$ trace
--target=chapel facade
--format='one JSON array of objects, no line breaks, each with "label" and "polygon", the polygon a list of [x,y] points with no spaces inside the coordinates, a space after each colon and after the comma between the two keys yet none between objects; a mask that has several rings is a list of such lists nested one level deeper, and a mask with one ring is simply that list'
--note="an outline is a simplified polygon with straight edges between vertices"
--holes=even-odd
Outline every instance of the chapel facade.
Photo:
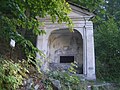
[{"label": "chapel facade", "polygon": [[[72,20],[74,24],[74,32],[70,32],[68,27],[67,27],[65,23],[60,24],[56,23],[52,23],[49,17],[47,18],[39,19],[39,21],[41,21],[45,22],[45,26],[39,29],[43,29],[47,32],[46,33],[45,35],[41,35],[37,37],[37,48],[43,51],[46,56],[48,60],[47,64],[46,61],[43,66],[44,66],[43,68],[44,70],[48,68],[50,69],[51,68],[56,69],[56,67],[61,69],[67,70],[72,62],[76,62],[79,68],[77,70],[78,74],[80,74],[84,75],[86,79],[91,80],[92,80],[96,79],[95,70],[95,61],[94,44],[93,27],[93,23],[94,22],[90,21],[93,16],[94,18],[94,14],[89,12],[88,10],[82,7],[70,3],[70,8],[71,6],[72,11],[69,15],[69,16]],[[38,54],[37,53],[37,58],[41,58],[42,57]]]}]

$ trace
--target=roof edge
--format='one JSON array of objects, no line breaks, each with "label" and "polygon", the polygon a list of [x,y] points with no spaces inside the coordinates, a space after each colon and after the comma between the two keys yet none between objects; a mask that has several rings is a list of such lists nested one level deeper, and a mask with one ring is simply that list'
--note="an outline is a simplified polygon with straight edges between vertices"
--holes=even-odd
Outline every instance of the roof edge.
[{"label": "roof edge", "polygon": [[89,12],[90,12],[90,10],[84,7],[74,3],[70,1],[67,1],[69,4],[77,7],[85,10]]},{"label": "roof edge", "polygon": [[[72,2],[71,1],[67,1],[70,5],[75,7],[78,8],[78,9],[73,8],[75,10],[79,12],[82,12],[83,13],[84,12],[84,14],[85,14],[91,17],[90,18],[93,18],[96,15],[94,13],[90,12],[90,10],[84,7],[79,5]],[[81,8],[79,9],[79,8]],[[85,11],[85,12],[84,12]]]}]

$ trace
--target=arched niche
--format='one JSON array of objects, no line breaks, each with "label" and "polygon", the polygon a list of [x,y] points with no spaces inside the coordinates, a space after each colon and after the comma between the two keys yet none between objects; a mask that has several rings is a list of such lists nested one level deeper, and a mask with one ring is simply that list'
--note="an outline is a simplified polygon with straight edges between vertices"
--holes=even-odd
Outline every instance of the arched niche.
[{"label": "arched niche", "polygon": [[[58,64],[67,67],[65,66],[70,65],[71,62],[77,62],[77,64],[81,67],[79,68],[83,69],[83,40],[82,36],[79,31],[78,31],[74,29],[74,32],[70,32],[69,29],[58,29],[60,30],[56,30],[52,31],[48,39],[48,56],[50,60],[50,63],[54,63],[58,65]],[[84,71],[82,70],[81,70],[79,71]],[[63,68],[64,70],[64,67]]]}]

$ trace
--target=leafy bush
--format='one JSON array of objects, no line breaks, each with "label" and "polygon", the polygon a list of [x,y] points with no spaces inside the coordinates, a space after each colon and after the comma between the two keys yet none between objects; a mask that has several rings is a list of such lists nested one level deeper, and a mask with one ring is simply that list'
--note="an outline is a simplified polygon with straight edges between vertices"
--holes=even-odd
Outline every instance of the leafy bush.
[{"label": "leafy bush", "polygon": [[[61,71],[57,70],[58,71],[52,71],[48,72],[46,76],[47,76],[47,79],[45,79],[45,86],[49,87],[53,86],[51,87],[55,88],[53,87],[57,85],[52,85],[58,83],[59,83],[57,86],[58,89],[58,86],[60,90],[86,90],[86,87],[87,85],[85,81],[81,81],[81,77],[76,75],[76,73],[75,66],[77,69],[77,67],[76,63],[71,63],[71,65],[69,69],[67,70],[69,71],[63,71],[65,70]],[[50,89],[50,90],[54,90],[55,89]],[[48,90],[47,88],[46,90]]]},{"label": "leafy bush", "polygon": [[77,76],[76,73],[76,68],[78,67],[76,63],[75,61],[75,63],[71,63],[71,65],[67,71],[61,70],[53,71],[55,70],[51,71],[50,71],[43,75],[45,75],[43,82],[46,88],[45,90],[56,90],[58,88],[61,90],[86,90],[87,84],[85,80],[83,81],[81,78],[81,76]]},{"label": "leafy bush", "polygon": [[25,77],[26,78],[27,77],[26,72],[28,72],[27,69],[22,66],[22,63],[24,63],[24,62],[16,63],[11,60],[5,60],[2,58],[0,58],[0,90],[17,90],[15,89],[19,88],[20,84],[21,86]]},{"label": "leafy bush", "polygon": [[80,81],[78,77],[73,75],[71,75],[66,72],[55,71],[50,73],[49,74],[49,78],[57,80],[59,80],[61,84],[61,88],[65,90],[68,89],[69,90],[70,87],[71,89],[74,90],[73,88],[76,88]]}]

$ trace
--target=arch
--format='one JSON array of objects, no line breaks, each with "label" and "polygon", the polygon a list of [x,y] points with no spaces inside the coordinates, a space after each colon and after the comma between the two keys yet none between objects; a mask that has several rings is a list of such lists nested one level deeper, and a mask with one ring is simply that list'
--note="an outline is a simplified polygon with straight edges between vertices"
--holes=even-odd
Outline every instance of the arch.
[{"label": "arch", "polygon": [[[69,58],[65,60],[71,59],[68,57],[74,57],[74,62],[77,62],[80,67],[81,68],[82,68],[79,72],[82,73],[83,69],[83,40],[81,33],[78,30],[74,29],[74,32],[70,32],[68,28],[64,28],[66,29],[61,29],[52,31],[49,36],[48,41],[48,56],[50,60],[50,63],[56,63],[58,64],[59,63],[60,65],[61,57]],[[66,65],[69,64],[68,62]]]},{"label": "arch", "polygon": [[[68,28],[56,28],[52,29],[47,29],[46,39],[47,38],[48,39],[52,32],[60,30],[68,30],[70,29]],[[75,28],[72,30],[76,31],[81,34],[81,35],[83,39],[83,28]],[[70,32],[71,31],[69,31],[69,32]]]}]

